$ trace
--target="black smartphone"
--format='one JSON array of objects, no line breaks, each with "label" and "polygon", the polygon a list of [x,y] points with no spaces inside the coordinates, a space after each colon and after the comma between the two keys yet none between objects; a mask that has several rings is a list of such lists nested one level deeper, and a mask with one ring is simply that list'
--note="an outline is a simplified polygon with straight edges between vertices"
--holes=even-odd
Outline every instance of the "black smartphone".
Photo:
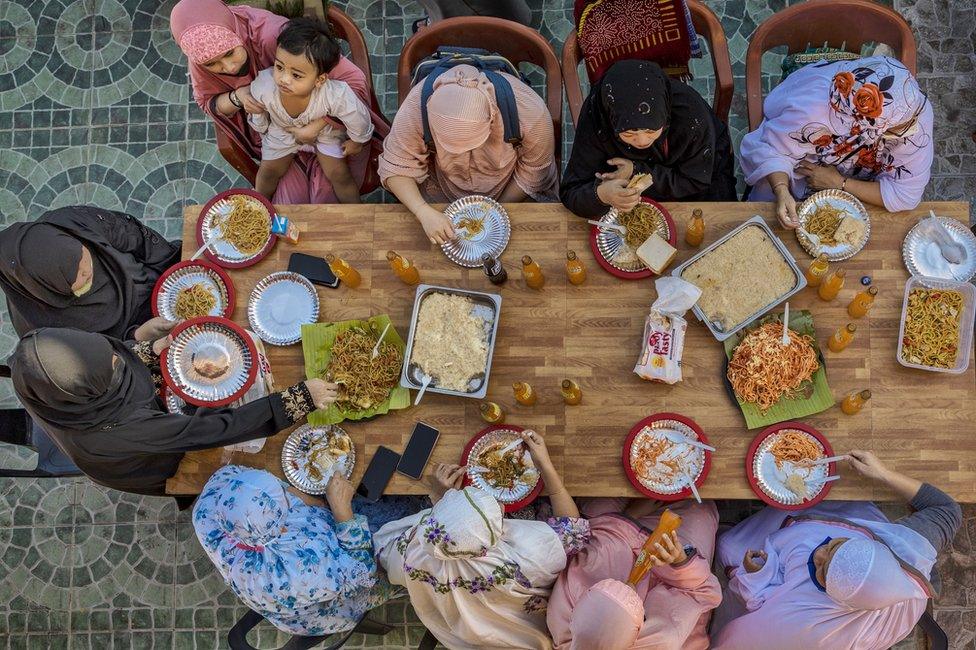
[{"label": "black smartphone", "polygon": [[386,447],[380,446],[374,454],[357,488],[357,493],[370,502],[377,502],[382,495],[400,460],[400,455]]},{"label": "black smartphone", "polygon": [[420,479],[424,469],[439,438],[439,431],[423,422],[417,422],[398,464],[397,472],[414,479]]},{"label": "black smartphone", "polygon": [[339,284],[339,280],[332,271],[328,263],[325,259],[300,253],[292,253],[289,259],[288,271],[298,273],[304,276],[313,283],[331,288],[336,288]]}]

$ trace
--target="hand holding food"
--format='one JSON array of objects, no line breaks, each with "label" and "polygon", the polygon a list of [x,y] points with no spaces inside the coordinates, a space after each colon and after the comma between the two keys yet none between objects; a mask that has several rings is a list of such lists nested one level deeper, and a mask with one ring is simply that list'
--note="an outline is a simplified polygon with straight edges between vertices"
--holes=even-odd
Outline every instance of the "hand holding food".
[{"label": "hand holding food", "polygon": [[326,498],[336,522],[339,523],[352,520],[354,516],[351,505],[351,502],[354,495],[354,489],[349,481],[343,476],[337,472],[332,475],[327,485],[326,492]]},{"label": "hand holding food", "polygon": [[797,214],[797,206],[796,201],[791,192],[787,183],[780,183],[774,187],[773,191],[775,196],[775,210],[776,216],[782,226],[788,229],[796,229],[799,225],[799,220]]},{"label": "hand holding food", "polygon": [[747,550],[743,559],[743,567],[747,573],[755,573],[762,569],[767,559],[767,555],[765,551],[759,550]]},{"label": "hand holding food", "polygon": [[442,212],[426,204],[416,215],[431,243],[439,245],[446,243],[455,238],[455,233],[450,219]]},{"label": "hand holding food", "polygon": [[597,194],[600,201],[620,211],[628,211],[635,207],[640,201],[640,192],[637,188],[628,188],[628,181],[623,179],[611,179],[603,182],[597,185]]},{"label": "hand holding food", "polygon": [[535,465],[542,471],[552,468],[552,463],[543,437],[533,430],[527,429],[519,433],[528,448]]},{"label": "hand holding food", "polygon": [[158,316],[147,321],[136,329],[134,333],[134,337],[136,341],[154,341],[168,335],[177,323]]},{"label": "hand holding food", "polygon": [[313,403],[316,409],[323,409],[327,408],[336,401],[338,394],[338,385],[336,384],[319,379],[310,379],[305,381],[305,385],[312,397]]}]

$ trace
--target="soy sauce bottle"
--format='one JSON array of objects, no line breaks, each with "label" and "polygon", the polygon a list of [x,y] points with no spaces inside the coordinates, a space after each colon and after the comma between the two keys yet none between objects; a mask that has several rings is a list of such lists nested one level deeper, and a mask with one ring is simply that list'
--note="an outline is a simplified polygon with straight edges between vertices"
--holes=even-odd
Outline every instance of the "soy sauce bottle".
[{"label": "soy sauce bottle", "polygon": [[507,272],[499,259],[494,257],[489,254],[484,254],[482,258],[483,270],[490,282],[496,285],[500,285],[507,281],[508,277]]}]

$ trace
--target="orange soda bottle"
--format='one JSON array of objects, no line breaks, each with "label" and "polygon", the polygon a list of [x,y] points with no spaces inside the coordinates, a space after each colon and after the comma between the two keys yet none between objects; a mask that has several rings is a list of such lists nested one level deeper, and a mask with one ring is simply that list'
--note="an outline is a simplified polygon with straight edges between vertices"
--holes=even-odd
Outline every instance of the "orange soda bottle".
[{"label": "orange soda bottle", "polygon": [[685,236],[685,243],[692,247],[698,247],[703,243],[705,227],[701,209],[694,209]]},{"label": "orange soda bottle", "polygon": [[871,286],[866,291],[858,292],[851,301],[848,306],[848,313],[853,318],[860,318],[866,315],[873,305],[876,296],[879,290],[875,287]]},{"label": "orange soda bottle", "polygon": [[822,300],[829,301],[835,299],[844,285],[845,272],[844,269],[838,269],[827,276],[820,285],[818,290],[819,296]]},{"label": "orange soda bottle", "polygon": [[535,404],[537,400],[537,396],[531,385],[526,382],[515,382],[513,385],[514,395],[517,402],[525,406],[531,406]]},{"label": "orange soda bottle", "polygon": [[353,289],[357,287],[361,284],[361,277],[358,271],[350,265],[344,260],[331,253],[326,255],[326,259],[333,273],[343,282]]},{"label": "orange soda bottle", "polygon": [[586,280],[586,270],[583,264],[577,257],[576,253],[570,249],[567,253],[566,269],[569,281],[572,285],[580,285]]},{"label": "orange soda bottle", "polygon": [[493,402],[482,402],[479,407],[479,410],[482,418],[487,422],[493,424],[499,424],[504,422],[505,414],[501,406]]},{"label": "orange soda bottle", "polygon": [[581,389],[576,382],[568,379],[561,382],[561,393],[567,405],[577,405],[581,403],[582,397],[582,393]]},{"label": "orange soda bottle", "polygon": [[842,412],[848,415],[853,415],[860,411],[866,401],[870,399],[872,394],[870,390],[854,391],[846,396],[841,405]]},{"label": "orange soda bottle", "polygon": [[805,273],[808,286],[813,287],[819,287],[829,268],[829,263],[826,254],[821,254],[812,261]]},{"label": "orange soda bottle", "polygon": [[651,560],[657,553],[655,546],[666,536],[678,530],[682,522],[682,518],[669,510],[665,510],[662,514],[658,524],[643,545],[635,560],[627,581],[632,587],[636,587],[651,568]]},{"label": "orange soda bottle", "polygon": [[415,266],[406,258],[400,255],[395,251],[389,250],[386,256],[390,267],[401,281],[409,285],[415,285],[419,283],[420,279],[419,272]]},{"label": "orange soda bottle", "polygon": [[522,257],[522,270],[523,278],[527,286],[534,289],[541,289],[544,284],[544,276],[541,267],[527,255]]},{"label": "orange soda bottle", "polygon": [[853,340],[856,329],[856,324],[850,323],[844,327],[837,330],[828,340],[828,347],[833,352],[839,352],[846,348]]}]

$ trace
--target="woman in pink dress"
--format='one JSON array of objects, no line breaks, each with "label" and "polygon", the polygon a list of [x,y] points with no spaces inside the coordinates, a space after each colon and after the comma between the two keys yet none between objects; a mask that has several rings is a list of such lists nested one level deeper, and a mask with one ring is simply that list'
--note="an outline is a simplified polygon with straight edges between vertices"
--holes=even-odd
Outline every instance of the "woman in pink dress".
[{"label": "woman in pink dress", "polygon": [[661,559],[635,587],[625,584],[638,553],[663,514],[664,504],[644,499],[586,499],[581,502],[582,513],[589,519],[591,535],[589,541],[578,554],[570,558],[566,569],[556,581],[549,603],[547,622],[555,647],[560,650],[628,650],[632,648],[663,650],[703,650],[708,647],[707,627],[711,613],[721,600],[720,584],[710,569],[718,521],[717,511],[713,502],[698,504],[688,501],[666,506],[683,520],[674,540],[663,540]]},{"label": "woman in pink dress", "polygon": [[[193,97],[203,112],[213,119],[217,128],[256,160],[261,160],[261,138],[246,122],[246,113],[265,113],[265,107],[250,96],[249,87],[259,71],[274,65],[277,38],[288,20],[265,10],[242,6],[228,6],[219,0],[180,0],[171,12],[171,30],[178,45],[188,58]],[[331,185],[311,153],[298,156],[279,184],[273,201],[280,204],[317,203],[336,203],[337,199]],[[345,57],[341,57],[329,74],[331,79],[346,82],[365,105],[370,106],[371,100],[364,72]],[[370,160],[370,147],[348,159],[354,180],[361,186]],[[324,117],[293,133],[299,142],[312,143],[325,124]],[[374,125],[380,138],[389,131],[382,118],[371,111]]]}]

